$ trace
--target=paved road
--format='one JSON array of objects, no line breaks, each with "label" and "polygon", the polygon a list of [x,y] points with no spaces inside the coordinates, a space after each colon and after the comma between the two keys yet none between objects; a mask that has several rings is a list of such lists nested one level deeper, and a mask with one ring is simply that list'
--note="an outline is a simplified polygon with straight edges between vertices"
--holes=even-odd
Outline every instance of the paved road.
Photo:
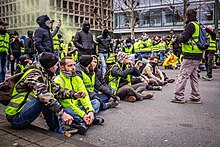
[{"label": "paved road", "polygon": [[[101,126],[94,126],[90,128],[85,136],[76,135],[74,138],[83,140],[92,144],[99,146],[110,146],[127,147],[158,146],[170,146],[177,147],[175,146],[188,147],[192,146],[217,147],[220,143],[220,69],[214,71],[214,79],[212,82],[200,80],[200,89],[203,100],[203,104],[199,105],[191,104],[176,104],[169,101],[173,94],[175,83],[164,86],[162,92],[157,92],[153,100],[148,100],[132,103],[122,102],[118,108],[105,111],[99,114],[105,118],[105,123]],[[178,74],[179,70],[165,70],[169,77],[175,78]],[[188,85],[186,92],[186,98],[189,98],[189,93],[190,89]],[[201,75],[205,75],[204,71]]]},{"label": "paved road", "polygon": [[[220,69],[214,71],[214,78],[212,82],[200,80],[200,90],[203,100],[203,104],[199,105],[191,104],[175,104],[170,102],[170,100],[173,96],[174,83],[164,86],[162,92],[156,92],[154,99],[134,103],[122,102],[118,108],[108,110],[100,113],[105,119],[105,123],[100,126],[94,126],[90,128],[85,136],[77,135],[73,136],[73,138],[87,142],[98,146],[107,147],[111,146],[120,147],[125,147],[162,146],[160,147],[169,146],[174,147],[178,146],[185,147],[195,147],[199,146],[210,147],[217,147],[220,143],[220,109]],[[169,77],[176,78],[179,71],[177,70],[165,70],[165,71]],[[35,124],[42,127],[46,127],[40,118]],[[189,98],[190,89],[188,82],[188,86],[186,89],[186,98]],[[205,71],[200,74],[205,76]]]}]

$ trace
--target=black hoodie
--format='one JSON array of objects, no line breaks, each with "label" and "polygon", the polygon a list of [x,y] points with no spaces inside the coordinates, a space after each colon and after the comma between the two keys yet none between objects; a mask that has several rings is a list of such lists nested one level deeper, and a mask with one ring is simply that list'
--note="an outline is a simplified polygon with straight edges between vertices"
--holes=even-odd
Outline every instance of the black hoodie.
[{"label": "black hoodie", "polygon": [[26,38],[24,45],[25,49],[25,53],[30,55],[31,57],[34,53],[35,55],[34,42],[33,38],[32,34],[33,36],[33,31],[28,31],[27,34],[28,38]]},{"label": "black hoodie", "polygon": [[106,28],[104,31],[103,29],[102,35],[98,36],[96,40],[96,41],[98,44],[98,52],[101,53],[109,53],[111,48],[112,48],[111,39],[112,38],[108,35],[108,31]]},{"label": "black hoodie", "polygon": [[83,24],[82,30],[78,31],[75,36],[74,41],[75,46],[79,49],[79,56],[84,55],[95,55],[96,53],[95,46],[95,42],[94,42],[92,33],[90,32],[86,26],[90,27],[90,25],[88,21],[84,21]]},{"label": "black hoodie", "polygon": [[39,27],[40,28],[36,29],[34,38],[35,40],[35,47],[40,55],[41,52],[50,52],[54,53],[53,42],[52,37],[52,33],[51,35],[50,28],[44,24],[48,20],[50,20],[48,16],[46,15],[41,15],[43,16],[39,16],[36,21],[38,23]]}]

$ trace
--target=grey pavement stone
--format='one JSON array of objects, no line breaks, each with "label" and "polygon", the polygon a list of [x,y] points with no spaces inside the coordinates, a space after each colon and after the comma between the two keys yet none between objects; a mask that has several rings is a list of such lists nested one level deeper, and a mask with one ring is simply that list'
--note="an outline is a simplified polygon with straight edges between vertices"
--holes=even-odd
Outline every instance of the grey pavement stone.
[{"label": "grey pavement stone", "polygon": [[19,144],[17,145],[26,146],[32,144],[32,143],[23,139],[19,139],[17,140],[16,140],[13,142]]},{"label": "grey pavement stone", "polygon": [[58,145],[55,146],[57,147],[79,147],[75,145],[70,143],[64,142],[66,143],[62,143]]},{"label": "grey pavement stone", "polygon": [[64,144],[64,142],[58,139],[50,137],[51,138],[44,139],[46,140],[42,140],[38,142],[36,142],[36,143],[42,146],[51,147],[62,144],[63,142]]},{"label": "grey pavement stone", "polygon": [[31,141],[32,142],[38,142],[49,138],[49,136],[36,132],[34,133],[33,134],[29,136],[25,136],[24,139],[27,140]]},{"label": "grey pavement stone", "polygon": [[2,130],[0,130],[0,135],[4,135],[8,133]]},{"label": "grey pavement stone", "polygon": [[18,137],[14,135],[10,134],[4,134],[6,135],[1,135],[2,140],[6,139],[7,140],[14,141],[14,140],[18,139]]}]

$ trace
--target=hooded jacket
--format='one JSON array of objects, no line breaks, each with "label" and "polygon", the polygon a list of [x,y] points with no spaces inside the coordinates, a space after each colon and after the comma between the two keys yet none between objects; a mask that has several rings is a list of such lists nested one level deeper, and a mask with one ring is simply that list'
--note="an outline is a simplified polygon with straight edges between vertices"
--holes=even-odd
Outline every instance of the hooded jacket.
[{"label": "hooded jacket", "polygon": [[86,26],[89,26],[90,28],[90,25],[88,21],[84,21],[83,24],[82,30],[78,31],[75,36],[74,41],[75,46],[79,49],[79,56],[84,55],[95,55],[96,53],[95,46],[95,42],[94,42],[92,33],[87,29],[86,30]]},{"label": "hooded jacket", "polygon": [[53,33],[50,32],[50,28],[44,24],[46,23],[45,22],[51,19],[46,15],[41,15],[43,16],[39,16],[36,21],[37,21],[37,22],[39,26],[39,27],[40,28],[36,29],[34,38],[35,40],[35,47],[40,55],[41,52],[50,52],[54,53],[53,42],[52,37],[55,36],[59,29],[59,27],[55,27],[57,28],[53,31]]},{"label": "hooded jacket", "polygon": [[[111,88],[105,84],[102,83],[97,76],[96,74],[94,89],[95,87],[95,90],[100,91],[108,96],[112,97],[116,97],[111,93]],[[90,80],[93,74],[93,72],[89,73],[86,70],[84,66],[82,66],[79,62],[76,66],[76,75],[80,77],[82,79],[83,79],[82,72],[86,73],[90,78]],[[96,93],[94,92],[88,92],[88,93],[90,97],[91,100]]]},{"label": "hooded jacket", "polygon": [[35,54],[34,43],[33,37],[32,34],[33,36],[33,31],[29,31],[27,32],[28,38],[26,38],[24,45],[25,49],[25,53],[30,55]]},{"label": "hooded jacket", "polygon": [[96,40],[96,41],[98,44],[98,52],[101,53],[109,53],[112,46],[111,42],[111,38],[108,34],[108,30],[106,31],[107,30],[103,30],[102,35],[98,36]]}]

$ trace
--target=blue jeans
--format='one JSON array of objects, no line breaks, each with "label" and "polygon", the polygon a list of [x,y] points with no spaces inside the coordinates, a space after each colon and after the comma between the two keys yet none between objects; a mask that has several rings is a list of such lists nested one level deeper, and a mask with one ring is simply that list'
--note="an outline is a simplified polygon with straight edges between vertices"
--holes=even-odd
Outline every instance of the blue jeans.
[{"label": "blue jeans", "polygon": [[61,134],[63,133],[61,126],[61,119],[55,115],[55,113],[51,111],[51,110],[47,108],[37,99],[33,99],[28,102],[27,102],[20,112],[18,116],[10,122],[14,128],[19,129],[23,129],[27,128],[39,115],[41,111],[42,112],[46,120],[47,125],[49,126],[49,130],[52,131],[54,131]]},{"label": "blue jeans", "polygon": [[149,53],[142,53],[141,57],[142,55],[142,58],[148,59],[147,58],[151,56],[151,52],[147,52]]},{"label": "blue jeans", "polygon": [[96,91],[93,97],[93,99],[96,99],[100,101],[100,110],[104,110],[108,109],[106,104],[108,101],[110,97],[104,94],[98,94]]},{"label": "blue jeans", "polygon": [[160,52],[160,61],[163,62],[164,60],[165,52],[166,51],[162,50]]},{"label": "blue jeans", "polygon": [[[60,73],[60,61],[58,61],[58,67],[56,73],[56,75],[59,75]],[[59,51],[55,51],[54,53],[56,57],[60,60],[60,52]]]},{"label": "blue jeans", "polygon": [[158,52],[152,52],[151,55],[151,57],[155,56],[153,57],[158,57]]},{"label": "blue jeans", "polygon": [[142,60],[142,53],[138,52],[137,54],[136,52],[136,55],[138,59],[138,60]]},{"label": "blue jeans", "polygon": [[107,66],[106,63],[108,57],[108,53],[99,53],[99,56],[101,61],[101,65],[102,75],[105,75]]},{"label": "blue jeans", "polygon": [[[72,108],[68,107],[67,106],[64,110],[64,112],[65,112],[73,117],[75,122],[78,123],[83,122],[83,118],[81,118],[75,111],[74,112]],[[96,99],[92,99],[94,100],[91,100],[92,105],[95,111],[94,114],[95,119],[99,111],[100,107],[100,102]],[[81,103],[79,103],[79,108],[84,111],[85,111],[85,109]]]},{"label": "blue jeans", "polygon": [[6,56],[0,56],[0,83],[5,81],[6,69]]}]

